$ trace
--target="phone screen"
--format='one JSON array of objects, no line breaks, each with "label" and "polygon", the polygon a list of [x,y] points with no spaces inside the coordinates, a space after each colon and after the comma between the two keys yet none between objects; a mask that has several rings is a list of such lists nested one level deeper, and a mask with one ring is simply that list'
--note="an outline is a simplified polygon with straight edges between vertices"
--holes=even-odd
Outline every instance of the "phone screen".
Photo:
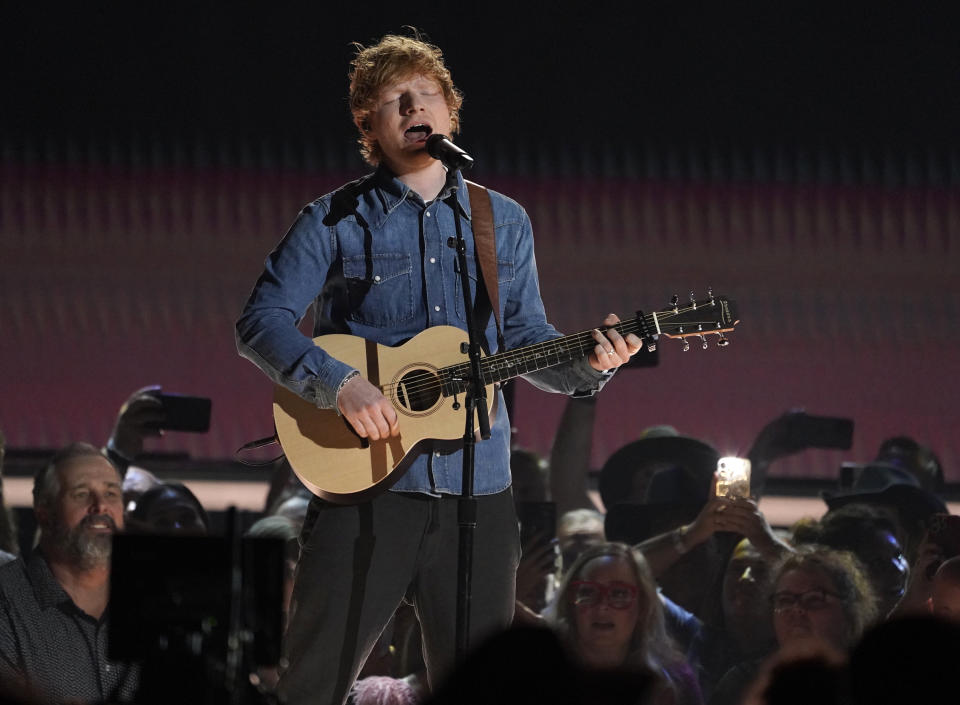
[{"label": "phone screen", "polygon": [[717,469],[716,495],[721,497],[736,498],[748,498],[750,494],[750,485],[751,463],[747,459],[735,457],[722,457],[718,460]]},{"label": "phone screen", "polygon": [[170,430],[204,433],[209,430],[212,403],[209,398],[171,394],[159,394],[158,398],[162,403],[165,417],[159,428]]}]

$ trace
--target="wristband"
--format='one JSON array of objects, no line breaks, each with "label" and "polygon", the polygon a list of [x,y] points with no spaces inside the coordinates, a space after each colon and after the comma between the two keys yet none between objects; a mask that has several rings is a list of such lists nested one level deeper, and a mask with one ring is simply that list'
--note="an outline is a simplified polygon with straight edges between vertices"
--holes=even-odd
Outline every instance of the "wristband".
[{"label": "wristband", "polygon": [[352,370],[342,379],[335,392],[335,408],[339,416],[340,413],[339,406],[339,397],[340,393],[346,384],[355,377],[359,376],[360,372],[357,370]]}]

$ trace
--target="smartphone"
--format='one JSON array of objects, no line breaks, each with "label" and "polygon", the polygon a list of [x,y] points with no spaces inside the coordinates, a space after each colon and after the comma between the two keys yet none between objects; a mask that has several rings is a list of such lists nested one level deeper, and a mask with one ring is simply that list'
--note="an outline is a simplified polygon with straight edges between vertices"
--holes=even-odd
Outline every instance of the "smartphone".
[{"label": "smartphone", "polygon": [[716,495],[720,497],[733,498],[750,498],[750,486],[751,464],[748,459],[728,456],[719,458],[717,465],[717,472]]},{"label": "smartphone", "polygon": [[815,416],[804,413],[797,413],[790,418],[788,430],[789,443],[796,447],[849,450],[852,446],[854,423],[852,419],[840,417]]},{"label": "smartphone", "polygon": [[547,543],[556,537],[556,506],[555,502],[535,501],[522,501],[517,504],[517,513],[521,529],[521,546],[527,545],[532,538],[537,537],[540,543]]},{"label": "smartphone", "polygon": [[212,403],[210,398],[202,397],[160,393],[156,395],[162,405],[165,419],[157,425],[159,429],[203,433],[209,430]]}]

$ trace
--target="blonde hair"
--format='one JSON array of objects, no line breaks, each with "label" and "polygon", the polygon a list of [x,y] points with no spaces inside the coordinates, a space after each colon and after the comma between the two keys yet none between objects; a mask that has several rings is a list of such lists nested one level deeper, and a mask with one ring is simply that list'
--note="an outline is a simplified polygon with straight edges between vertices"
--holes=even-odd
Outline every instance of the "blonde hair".
[{"label": "blonde hair", "polygon": [[450,72],[444,64],[441,49],[423,40],[418,32],[414,31],[414,36],[386,35],[375,45],[367,47],[355,43],[357,54],[351,63],[349,97],[349,105],[355,123],[360,131],[359,141],[361,154],[370,165],[378,165],[383,155],[378,143],[367,136],[365,127],[382,89],[392,83],[416,75],[426,76],[439,84],[450,112],[451,132],[455,135],[459,130],[459,110],[463,101],[463,96],[453,83]]}]

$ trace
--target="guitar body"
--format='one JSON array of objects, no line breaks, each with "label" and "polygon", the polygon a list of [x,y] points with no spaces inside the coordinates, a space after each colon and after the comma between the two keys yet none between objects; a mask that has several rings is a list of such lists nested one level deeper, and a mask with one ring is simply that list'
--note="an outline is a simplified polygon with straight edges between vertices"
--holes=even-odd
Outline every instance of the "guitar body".
[{"label": "guitar body", "polygon": [[[276,385],[273,408],[277,435],[294,472],[309,490],[323,498],[338,503],[350,503],[364,500],[389,487],[421,452],[430,452],[432,445],[426,441],[442,441],[453,448],[461,444],[465,427],[464,408],[454,409],[455,398],[440,393],[437,371],[441,368],[468,363],[468,356],[461,352],[461,344],[468,341],[467,332],[451,326],[430,327],[398,347],[388,347],[350,335],[334,334],[317,337],[313,341],[333,357],[358,369],[363,376],[383,391],[398,414],[399,435],[375,442],[360,438],[336,409],[320,409],[283,387]],[[492,413],[496,398],[493,384],[487,386],[487,402]],[[455,399],[462,403],[463,395]]]}]

